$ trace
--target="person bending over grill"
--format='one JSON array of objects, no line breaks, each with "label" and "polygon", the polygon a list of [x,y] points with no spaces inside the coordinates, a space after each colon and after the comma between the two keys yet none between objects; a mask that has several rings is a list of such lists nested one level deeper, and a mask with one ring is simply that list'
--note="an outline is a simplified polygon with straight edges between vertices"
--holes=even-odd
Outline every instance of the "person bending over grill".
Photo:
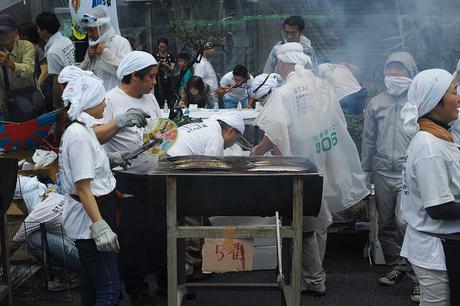
[{"label": "person bending over grill", "polygon": [[[201,123],[191,123],[179,127],[178,138],[171,148],[168,151],[168,155],[172,157],[190,155],[224,156],[224,148],[232,146],[244,132],[245,126],[242,118],[239,114],[231,113],[221,115],[217,115],[205,120]],[[200,239],[185,239],[185,248],[186,272],[188,280],[195,280],[204,277],[201,268],[202,263],[201,252],[202,244]],[[185,217],[185,225],[192,226],[202,225],[199,217]]]},{"label": "person bending over grill", "polygon": [[264,140],[254,148],[252,155],[262,155],[272,149],[277,155],[305,157],[310,159],[320,171],[324,173],[323,199],[318,218],[309,217],[304,219],[302,251],[302,291],[312,295],[324,295],[326,291],[325,280],[326,276],[322,266],[322,262],[325,250],[327,234],[327,228],[332,222],[331,212],[337,212],[345,209],[357,203],[369,194],[366,186],[364,174],[361,169],[357,150],[346,128],[345,119],[337,99],[330,84],[314,75],[312,71],[303,67],[311,64],[311,60],[303,51],[303,47],[298,43],[287,43],[280,46],[277,52],[277,69],[282,77],[286,80],[285,84],[274,91],[270,99],[256,119],[256,123],[265,133]]}]

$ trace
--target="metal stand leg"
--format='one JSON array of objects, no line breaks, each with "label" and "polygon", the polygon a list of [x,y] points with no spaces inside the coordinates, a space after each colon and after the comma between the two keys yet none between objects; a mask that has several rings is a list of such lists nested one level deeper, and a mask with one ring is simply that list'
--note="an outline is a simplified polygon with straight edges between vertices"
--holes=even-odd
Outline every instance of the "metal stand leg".
[{"label": "metal stand leg", "polygon": [[301,281],[302,251],[302,236],[303,202],[303,179],[293,177],[293,214],[292,225],[293,229],[292,250],[291,282],[290,288],[286,288],[284,289],[286,304],[294,306],[300,305],[301,291]]},{"label": "metal stand leg", "polygon": [[177,196],[176,192],[177,188],[176,183],[176,177],[167,177],[166,181],[167,209],[167,260],[168,282],[168,306],[178,306],[177,295],[177,234],[176,230],[177,216],[177,209],[176,202]]}]

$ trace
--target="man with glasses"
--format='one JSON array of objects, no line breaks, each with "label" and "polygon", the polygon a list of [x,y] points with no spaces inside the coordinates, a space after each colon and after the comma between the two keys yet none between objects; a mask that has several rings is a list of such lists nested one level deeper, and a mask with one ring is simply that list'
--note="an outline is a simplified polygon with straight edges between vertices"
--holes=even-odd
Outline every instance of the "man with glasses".
[{"label": "man with glasses", "polygon": [[282,32],[283,40],[278,42],[272,49],[267,59],[263,72],[268,74],[276,72],[276,64],[277,62],[276,53],[280,46],[285,43],[296,42],[300,43],[302,45],[304,53],[308,55],[312,60],[313,64],[316,64],[316,55],[313,47],[310,40],[306,37],[301,34],[305,28],[305,23],[301,16],[289,16],[283,23],[283,28]]},{"label": "man with glasses", "polygon": [[93,8],[86,14],[82,18],[81,23],[87,29],[89,47],[83,61],[80,66],[84,70],[89,70],[104,81],[104,86],[107,92],[119,84],[116,74],[117,69],[122,59],[132,50],[128,40],[119,35],[117,35],[111,25],[111,21],[107,7],[102,4]]}]

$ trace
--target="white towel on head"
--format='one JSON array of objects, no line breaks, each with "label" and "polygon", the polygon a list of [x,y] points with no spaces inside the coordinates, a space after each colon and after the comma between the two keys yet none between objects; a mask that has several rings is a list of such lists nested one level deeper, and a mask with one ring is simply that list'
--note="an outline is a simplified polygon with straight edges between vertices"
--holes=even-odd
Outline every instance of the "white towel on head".
[{"label": "white towel on head", "polygon": [[311,59],[308,55],[303,52],[304,51],[303,46],[299,43],[295,42],[291,42],[280,45],[276,52],[277,59],[284,63],[291,64],[308,65],[312,65]]},{"label": "white towel on head", "polygon": [[238,114],[234,112],[229,112],[231,113],[224,113],[213,116],[208,119],[213,120],[220,120],[233,127],[238,130],[241,134],[244,134],[245,128],[244,121],[242,117]]},{"label": "white towel on head", "polygon": [[255,77],[251,84],[251,92],[255,99],[258,99],[263,96],[270,92],[273,88],[275,88],[279,87],[282,83],[283,82],[282,78],[279,74],[273,73],[269,75],[265,73],[264,73]]},{"label": "white towel on head", "polygon": [[157,65],[157,62],[154,57],[150,54],[146,52],[142,51],[132,51],[122,59],[117,70],[117,78],[120,80],[125,76],[129,75],[135,71],[139,71],[150,66]]},{"label": "white towel on head", "polygon": [[58,83],[63,84],[69,83],[70,81],[83,76],[88,76],[100,79],[99,78],[95,76],[93,72],[85,70],[83,70],[80,68],[76,66],[70,65],[72,66],[67,66],[62,69],[58,76]]},{"label": "white towel on head", "polygon": [[71,104],[68,113],[69,117],[72,121],[77,119],[77,118],[83,111],[94,107],[100,104],[105,98],[105,90],[101,80],[96,78],[87,76],[84,76],[73,80],[69,82],[63,93],[62,98],[66,107],[69,103]]},{"label": "white towel on head", "polygon": [[408,101],[401,110],[401,118],[404,120],[403,127],[408,134],[413,134],[419,130],[419,126],[417,122],[419,118],[431,112],[440,101],[448,89],[453,79],[452,74],[442,69],[429,69],[421,72],[416,75],[411,84],[408,91]]}]

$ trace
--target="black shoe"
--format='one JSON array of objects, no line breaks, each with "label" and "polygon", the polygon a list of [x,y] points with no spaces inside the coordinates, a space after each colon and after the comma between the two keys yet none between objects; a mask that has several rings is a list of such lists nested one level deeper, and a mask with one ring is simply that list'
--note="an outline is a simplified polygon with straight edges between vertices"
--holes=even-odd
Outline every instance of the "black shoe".
[{"label": "black shoe", "polygon": [[392,270],[380,278],[379,279],[380,284],[386,285],[388,286],[392,286],[401,280],[406,276],[406,272],[395,270],[394,269]]}]

